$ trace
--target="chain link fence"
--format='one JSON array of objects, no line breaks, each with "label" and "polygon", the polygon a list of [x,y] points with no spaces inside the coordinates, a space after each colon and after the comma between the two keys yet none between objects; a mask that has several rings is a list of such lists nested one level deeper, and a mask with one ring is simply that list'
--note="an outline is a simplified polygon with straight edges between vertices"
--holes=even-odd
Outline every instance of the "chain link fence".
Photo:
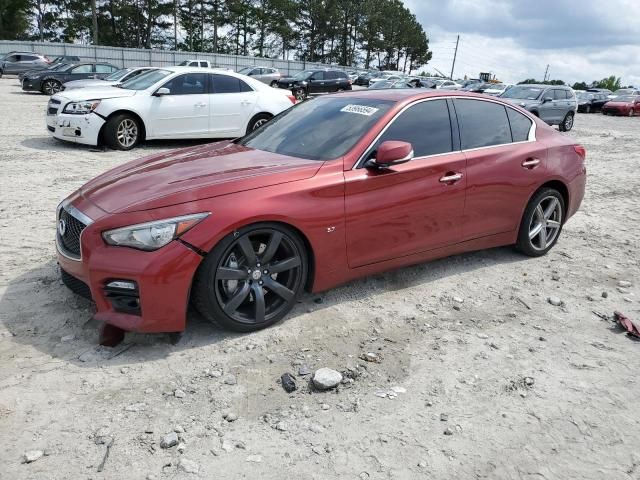
[{"label": "chain link fence", "polygon": [[[52,57],[64,55],[71,55],[80,57],[83,61],[98,61],[107,62],[119,67],[150,66],[158,67],[176,65],[186,60],[194,59],[211,61],[214,66],[228,68],[237,71],[248,66],[272,67],[276,68],[285,75],[291,75],[303,70],[313,68],[323,68],[329,66],[325,64],[245,56],[198,52],[172,51],[166,50],[123,48],[115,47],[43,42],[11,41],[1,40],[0,45],[0,55],[13,51],[22,51],[39,53]],[[334,67],[352,70],[360,70],[355,68],[333,65]]]}]

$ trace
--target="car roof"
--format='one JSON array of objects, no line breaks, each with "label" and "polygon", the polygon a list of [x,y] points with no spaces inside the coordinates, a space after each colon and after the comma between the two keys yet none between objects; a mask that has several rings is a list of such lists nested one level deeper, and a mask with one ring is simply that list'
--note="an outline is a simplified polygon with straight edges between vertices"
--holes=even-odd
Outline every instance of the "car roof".
[{"label": "car roof", "polygon": [[[410,88],[408,89],[373,89],[355,90],[329,95],[334,96],[357,98],[367,98],[399,102],[410,101],[429,98],[464,97],[480,99],[489,101],[496,100],[494,97],[489,97],[485,95],[468,92]],[[499,100],[503,103],[507,104],[509,103]]]},{"label": "car roof", "polygon": [[543,88],[551,88],[566,89],[570,89],[570,87],[566,85],[557,85],[537,84],[519,84],[515,85],[512,86],[516,86],[528,87]]}]

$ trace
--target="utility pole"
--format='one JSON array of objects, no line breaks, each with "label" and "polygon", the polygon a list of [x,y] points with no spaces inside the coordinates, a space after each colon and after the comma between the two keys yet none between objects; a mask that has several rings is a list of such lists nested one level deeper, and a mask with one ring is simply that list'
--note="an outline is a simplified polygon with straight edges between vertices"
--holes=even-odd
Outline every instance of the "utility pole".
[{"label": "utility pole", "polygon": [[94,45],[98,45],[99,41],[98,28],[97,13],[96,8],[96,0],[91,0],[92,19],[93,39],[93,43]]},{"label": "utility pole", "polygon": [[550,65],[548,63],[545,71],[545,72],[543,81],[546,82],[547,80]]},{"label": "utility pole", "polygon": [[456,46],[453,59],[451,72],[450,77],[451,80],[453,80],[453,76],[455,65],[457,54],[460,36],[458,35],[457,37]]}]

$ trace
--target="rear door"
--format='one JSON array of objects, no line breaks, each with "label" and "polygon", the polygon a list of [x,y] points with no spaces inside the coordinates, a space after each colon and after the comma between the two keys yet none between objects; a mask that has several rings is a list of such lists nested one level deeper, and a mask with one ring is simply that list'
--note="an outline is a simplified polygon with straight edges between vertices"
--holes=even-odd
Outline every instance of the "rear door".
[{"label": "rear door", "polygon": [[168,88],[170,92],[168,95],[150,97],[151,105],[149,112],[149,120],[153,137],[182,138],[205,136],[209,133],[209,95],[207,89],[207,73],[188,73],[177,76],[163,84],[161,88]]},{"label": "rear door", "polygon": [[114,72],[115,70],[113,66],[105,64],[96,64],[95,67],[95,71],[94,78],[98,79],[102,79]]},{"label": "rear door", "polygon": [[85,65],[80,65],[73,68],[69,71],[64,74],[65,78],[65,81],[86,79],[90,78],[94,78],[95,73],[94,70],[94,65],[90,64],[83,64]]},{"label": "rear door", "polygon": [[246,132],[247,125],[254,110],[258,97],[258,92],[254,91],[247,83],[240,79],[229,75],[217,74],[208,74],[210,87],[210,113],[209,130],[212,136],[219,138],[243,136]]},{"label": "rear door", "polygon": [[21,71],[21,67],[19,64],[22,55],[14,54],[7,57],[4,61],[4,65],[3,69],[5,74],[15,73],[19,73]]},{"label": "rear door", "polygon": [[415,158],[407,163],[382,170],[372,170],[359,166],[345,173],[345,200],[348,260],[351,268],[358,267],[429,250],[459,242],[462,235],[462,218],[464,210],[466,179],[465,156],[458,150],[457,127],[454,136],[449,112],[450,104],[443,99],[418,102],[408,107],[395,118],[363,157],[363,162],[375,156],[376,149],[383,141],[396,140],[412,143]]},{"label": "rear door", "polygon": [[464,239],[467,240],[514,231],[518,228],[524,208],[533,189],[540,184],[545,176],[546,148],[536,142],[532,130],[533,122],[528,117],[514,109],[495,102],[473,99],[455,99],[455,108],[460,127],[461,145],[467,160],[467,195],[463,223]]}]

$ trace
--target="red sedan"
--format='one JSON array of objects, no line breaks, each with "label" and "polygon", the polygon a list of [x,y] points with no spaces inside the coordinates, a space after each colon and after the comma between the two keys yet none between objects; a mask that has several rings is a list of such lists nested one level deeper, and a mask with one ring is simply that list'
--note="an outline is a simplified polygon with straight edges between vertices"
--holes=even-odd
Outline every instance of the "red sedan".
[{"label": "red sedan", "polygon": [[614,115],[633,116],[640,113],[640,96],[632,96],[621,96],[604,104],[602,108],[602,113],[606,115]]},{"label": "red sedan", "polygon": [[244,138],[154,155],[125,164],[92,180],[62,202],[58,209],[57,251],[63,279],[70,288],[92,298],[97,308],[96,318],[119,330],[146,332],[176,332],[184,330],[190,300],[205,317],[233,330],[248,331],[264,328],[285,317],[303,290],[318,292],[363,276],[459,253],[512,244],[527,256],[544,256],[558,240],[564,223],[578,210],[585,191],[585,149],[524,110],[499,99],[464,93],[407,89],[341,93],[314,99],[289,109]]}]

